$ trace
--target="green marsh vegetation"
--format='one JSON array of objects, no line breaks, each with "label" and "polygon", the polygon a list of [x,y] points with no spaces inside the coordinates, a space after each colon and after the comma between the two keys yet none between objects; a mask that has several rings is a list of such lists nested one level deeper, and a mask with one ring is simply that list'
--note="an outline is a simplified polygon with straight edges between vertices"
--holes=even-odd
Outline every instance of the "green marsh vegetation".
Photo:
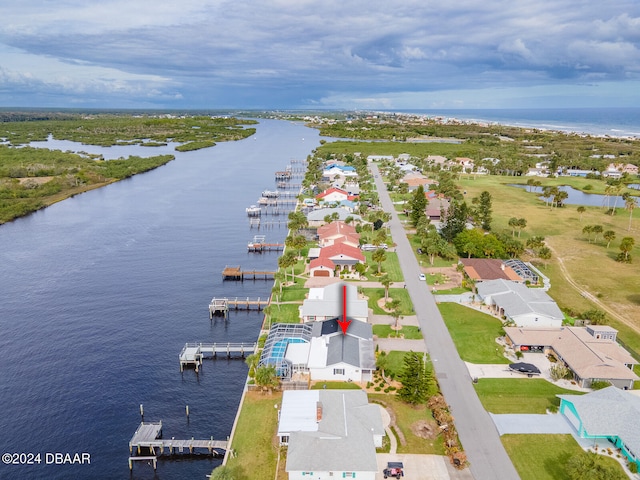
[{"label": "green marsh vegetation", "polygon": [[229,118],[194,117],[176,118],[159,118],[142,116],[88,115],[53,113],[38,115],[34,114],[5,114],[1,118],[12,120],[0,123],[0,139],[6,139],[8,144],[0,146],[0,224],[7,222],[74,195],[159,167],[174,159],[171,155],[129,158],[105,161],[97,155],[78,154],[30,147],[13,148],[34,141],[46,140],[50,134],[58,140],[68,140],[102,146],[137,144],[151,148],[172,141],[181,142],[179,149],[183,151],[214,146],[216,141],[238,140],[254,133],[256,129],[243,127],[255,121]]}]

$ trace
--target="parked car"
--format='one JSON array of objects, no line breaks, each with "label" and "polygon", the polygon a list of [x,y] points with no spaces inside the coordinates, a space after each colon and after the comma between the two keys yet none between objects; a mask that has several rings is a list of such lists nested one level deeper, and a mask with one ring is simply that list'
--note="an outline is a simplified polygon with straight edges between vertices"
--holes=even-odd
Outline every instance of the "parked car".
[{"label": "parked car", "polygon": [[383,469],[384,478],[393,477],[399,479],[404,476],[403,467],[403,462],[387,462],[387,468]]},{"label": "parked car", "polygon": [[426,281],[426,277],[424,273],[420,273],[419,276],[419,280],[424,281]]},{"label": "parked car", "polygon": [[418,248],[417,251],[417,253],[421,255],[423,254],[423,250],[420,248]]}]

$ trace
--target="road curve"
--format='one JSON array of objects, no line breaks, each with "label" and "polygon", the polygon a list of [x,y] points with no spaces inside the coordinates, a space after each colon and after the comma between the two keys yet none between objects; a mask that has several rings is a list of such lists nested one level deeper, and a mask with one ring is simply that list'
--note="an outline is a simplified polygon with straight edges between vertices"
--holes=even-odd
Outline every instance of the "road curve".
[{"label": "road curve", "polygon": [[431,357],[439,384],[454,417],[459,436],[470,464],[470,468],[475,480],[517,480],[519,476],[506,452],[494,423],[481,404],[475,391],[466,366],[459,356],[453,342],[426,282],[419,280],[420,269],[405,232],[378,171],[377,165],[372,164],[371,168],[382,205],[385,211],[390,212],[392,217],[389,224],[401,268],[405,277],[406,287],[413,302],[419,324],[423,333],[427,349]]}]

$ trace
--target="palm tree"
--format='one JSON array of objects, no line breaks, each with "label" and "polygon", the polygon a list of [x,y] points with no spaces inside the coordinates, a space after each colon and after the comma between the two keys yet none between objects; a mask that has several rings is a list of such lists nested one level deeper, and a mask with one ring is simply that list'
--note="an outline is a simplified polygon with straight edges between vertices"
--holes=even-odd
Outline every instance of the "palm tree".
[{"label": "palm tree", "polygon": [[586,209],[584,206],[579,206],[577,208],[577,212],[579,213],[579,217],[580,223],[582,220],[582,216]]},{"label": "palm tree", "polygon": [[561,190],[559,190],[557,194],[554,196],[555,204],[556,202],[556,207],[560,207],[563,205],[563,201],[567,199],[569,194],[565,191]]},{"label": "palm tree", "polygon": [[630,253],[634,246],[635,240],[631,237],[624,237],[621,241],[620,248],[623,262],[630,262]]},{"label": "palm tree", "polygon": [[512,237],[516,236],[515,235],[515,231],[518,227],[518,224],[519,220],[515,217],[513,217],[509,219],[508,224],[512,229]]},{"label": "palm tree", "polygon": [[388,306],[390,310],[391,315],[394,319],[394,330],[396,331],[396,335],[397,335],[398,327],[398,321],[401,316],[401,304],[399,300],[395,299],[390,302]]},{"label": "palm tree", "polygon": [[603,237],[607,242],[607,248],[609,248],[610,244],[615,238],[616,236],[614,231],[612,230],[608,230],[603,233]]},{"label": "palm tree", "polygon": [[380,273],[381,263],[385,261],[386,259],[386,253],[384,249],[380,248],[379,248],[372,253],[372,260],[377,263],[377,274],[380,275]]},{"label": "palm tree", "polygon": [[518,237],[519,239],[521,235],[521,231],[527,226],[527,221],[525,218],[521,218],[517,220],[517,224],[516,226],[518,229]]},{"label": "palm tree", "polygon": [[388,302],[388,296],[389,288],[392,282],[388,274],[385,274],[380,280],[380,282],[383,286],[385,290],[385,303]]},{"label": "palm tree", "polygon": [[613,194],[615,195],[614,204],[613,209],[612,207],[611,215],[614,215],[616,209],[618,197],[620,194],[626,187],[624,184],[620,184],[613,186]]},{"label": "palm tree", "polygon": [[582,233],[586,234],[588,237],[588,241],[590,244],[590,237],[593,230],[593,226],[591,225],[587,225],[582,229]]},{"label": "palm tree", "polygon": [[635,198],[626,192],[623,196],[623,198],[625,201],[625,209],[629,211],[630,214],[629,219],[628,231],[632,230],[631,229],[633,211],[638,205]]},{"label": "palm tree", "polygon": [[544,265],[546,270],[547,265],[547,261],[551,258],[552,254],[551,250],[547,247],[545,246],[541,248],[540,248],[538,252],[538,257],[542,260],[543,260]]},{"label": "palm tree", "polygon": [[597,242],[598,240],[598,236],[603,233],[603,226],[601,225],[595,225],[592,227],[592,231],[595,235],[594,242]]}]

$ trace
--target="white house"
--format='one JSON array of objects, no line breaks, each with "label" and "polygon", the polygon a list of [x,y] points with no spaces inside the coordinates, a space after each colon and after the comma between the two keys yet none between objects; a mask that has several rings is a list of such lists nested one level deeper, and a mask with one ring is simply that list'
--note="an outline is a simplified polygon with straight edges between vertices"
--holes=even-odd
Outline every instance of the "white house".
[{"label": "white house", "polygon": [[485,304],[491,307],[497,315],[502,315],[520,327],[561,327],[564,316],[554,300],[544,291],[540,289],[531,289],[520,283],[502,279],[497,279],[482,282],[477,284],[477,291],[480,298]]},{"label": "white house", "polygon": [[369,404],[365,392],[361,390],[309,390],[307,391],[284,391],[279,415],[278,434],[281,445],[288,445],[285,471],[291,480],[355,478],[369,480],[374,480],[378,471],[376,456],[376,447],[381,447],[384,431],[379,405]]},{"label": "white house", "polygon": [[358,298],[357,287],[350,284],[336,283],[322,288],[311,288],[307,297],[300,308],[300,316],[304,322],[313,321],[320,321],[337,317],[342,315],[343,287],[345,284],[347,288],[347,315],[361,322],[367,322],[368,318],[368,306],[366,300]]}]

